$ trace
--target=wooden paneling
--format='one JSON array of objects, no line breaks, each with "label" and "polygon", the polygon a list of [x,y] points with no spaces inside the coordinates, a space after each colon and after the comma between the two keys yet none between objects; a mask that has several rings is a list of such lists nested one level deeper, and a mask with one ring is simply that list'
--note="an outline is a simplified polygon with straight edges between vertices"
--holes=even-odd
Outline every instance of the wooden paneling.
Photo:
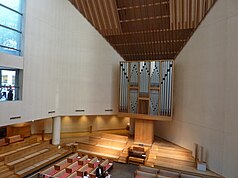
[{"label": "wooden paneling", "polygon": [[179,29],[196,28],[198,25],[202,20],[213,5],[215,2],[215,0],[171,0],[169,1],[170,7],[170,15],[171,29]]},{"label": "wooden paneling", "polygon": [[69,0],[87,19],[108,41],[114,48],[124,59],[129,61],[134,60],[152,60],[175,59],[175,58],[189,39],[192,34],[199,24],[204,18],[216,1],[217,0],[147,0],[145,1],[137,0]]},{"label": "wooden paneling", "polygon": [[7,136],[10,137],[8,136],[21,135],[22,138],[27,137],[29,137],[31,134],[31,128],[30,124],[15,124],[17,125],[10,126],[9,125],[7,129],[8,131]]},{"label": "wooden paneling", "polygon": [[114,0],[96,0],[90,1],[92,0],[71,0],[71,2],[92,24],[102,35],[112,35],[119,34],[121,33],[120,24],[118,16],[116,4]]},{"label": "wooden paneling", "polygon": [[135,142],[143,143],[148,144],[152,144],[154,139],[154,121],[148,120],[136,119],[135,122],[135,134],[134,138]]}]

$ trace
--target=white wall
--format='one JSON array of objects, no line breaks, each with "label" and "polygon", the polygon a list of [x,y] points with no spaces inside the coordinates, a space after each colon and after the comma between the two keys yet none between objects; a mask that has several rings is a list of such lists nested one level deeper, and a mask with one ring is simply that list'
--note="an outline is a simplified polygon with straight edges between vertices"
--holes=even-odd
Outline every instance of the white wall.
[{"label": "white wall", "polygon": [[[24,60],[15,60],[10,57],[0,61],[0,65],[17,66],[24,69],[23,78],[23,100],[16,102],[1,102],[0,105],[1,110],[0,115],[0,126],[5,125],[50,117],[60,115],[89,115],[112,114],[117,112],[117,105],[118,71],[119,61],[123,60],[106,41],[84,18],[71,4],[68,0],[26,0],[25,26],[24,43]],[[21,116],[21,119],[9,121],[9,117]],[[74,112],[77,109],[83,109],[86,111],[82,113]],[[105,109],[113,109],[113,112],[105,112]],[[49,115],[48,111],[55,111],[55,113]]]},{"label": "white wall", "polygon": [[237,33],[238,29],[238,0],[218,0],[214,7],[199,27],[188,43],[176,59],[175,64],[174,112],[174,121],[165,123],[157,122],[156,127],[156,135],[160,136],[189,149],[194,150],[194,144],[197,143],[205,148],[207,162],[210,169],[223,175],[228,178],[237,178],[238,163],[237,165],[238,156],[237,152],[238,148],[238,121],[237,117],[238,113],[238,97],[237,93],[238,83],[238,37]]}]

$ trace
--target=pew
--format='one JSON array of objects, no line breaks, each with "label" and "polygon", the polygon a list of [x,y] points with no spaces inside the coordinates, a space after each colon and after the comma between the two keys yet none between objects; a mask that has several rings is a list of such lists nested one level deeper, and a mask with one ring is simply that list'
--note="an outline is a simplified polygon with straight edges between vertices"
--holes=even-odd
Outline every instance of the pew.
[{"label": "pew", "polygon": [[90,173],[93,169],[97,167],[100,162],[97,157],[94,158],[88,162],[89,163],[83,166],[78,170],[77,171],[77,176],[83,176],[83,174],[86,170],[90,175]]},{"label": "pew", "polygon": [[74,154],[67,158],[67,162],[70,163],[72,163],[78,160],[79,158],[78,159],[79,155],[81,158],[81,154],[77,153]]},{"label": "pew", "polygon": [[88,155],[85,155],[85,156],[81,158],[77,161],[67,167],[66,170],[67,173],[71,174],[82,167],[82,166],[86,164],[91,160],[88,159]]},{"label": "pew", "polygon": [[67,167],[67,166],[71,164],[69,163],[68,163],[67,159],[65,159],[60,162],[54,165],[55,170],[59,170],[58,171],[63,169]]},{"label": "pew", "polygon": [[[113,163],[111,162],[107,159],[102,161],[101,160],[100,164],[103,168],[104,172],[105,172],[107,171],[113,167]],[[94,168],[90,173],[90,178],[94,178],[97,176],[95,175],[96,173],[97,166],[95,167]]]}]

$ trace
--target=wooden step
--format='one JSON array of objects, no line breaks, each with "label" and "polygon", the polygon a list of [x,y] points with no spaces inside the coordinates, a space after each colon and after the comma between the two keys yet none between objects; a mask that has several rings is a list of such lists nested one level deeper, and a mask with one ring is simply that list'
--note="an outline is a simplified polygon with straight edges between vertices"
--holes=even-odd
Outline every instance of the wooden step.
[{"label": "wooden step", "polygon": [[4,173],[10,170],[9,169],[8,167],[7,167],[0,167],[0,174]]},{"label": "wooden step", "polygon": [[12,171],[8,171],[6,172],[5,172],[1,174],[1,178],[8,178],[8,176],[10,176],[14,174]]},{"label": "wooden step", "polygon": [[5,178],[18,178],[18,176],[14,174],[13,174],[11,175],[10,175],[7,177]]},{"label": "wooden step", "polygon": [[0,166],[4,165],[4,162],[2,160],[0,163]]},{"label": "wooden step", "polygon": [[193,153],[189,152],[184,151],[186,152],[178,150],[165,149],[161,148],[156,148],[158,149],[151,149],[150,152],[152,154],[161,153],[170,154],[174,154],[186,156],[192,156],[192,154]]},{"label": "wooden step", "polygon": [[184,160],[180,160],[171,158],[159,157],[158,156],[155,162],[155,164],[159,164],[168,163],[180,165],[186,166],[195,167],[195,161]]}]

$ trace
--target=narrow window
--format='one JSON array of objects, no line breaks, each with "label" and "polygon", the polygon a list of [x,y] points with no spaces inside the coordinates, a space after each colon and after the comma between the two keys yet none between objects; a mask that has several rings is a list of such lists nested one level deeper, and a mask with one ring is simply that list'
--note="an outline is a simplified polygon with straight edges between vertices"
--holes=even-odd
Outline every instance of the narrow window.
[{"label": "narrow window", "polygon": [[0,0],[0,52],[2,52],[6,53],[20,56],[22,51],[21,47],[22,37],[22,15],[23,17],[22,10],[22,0]]}]

